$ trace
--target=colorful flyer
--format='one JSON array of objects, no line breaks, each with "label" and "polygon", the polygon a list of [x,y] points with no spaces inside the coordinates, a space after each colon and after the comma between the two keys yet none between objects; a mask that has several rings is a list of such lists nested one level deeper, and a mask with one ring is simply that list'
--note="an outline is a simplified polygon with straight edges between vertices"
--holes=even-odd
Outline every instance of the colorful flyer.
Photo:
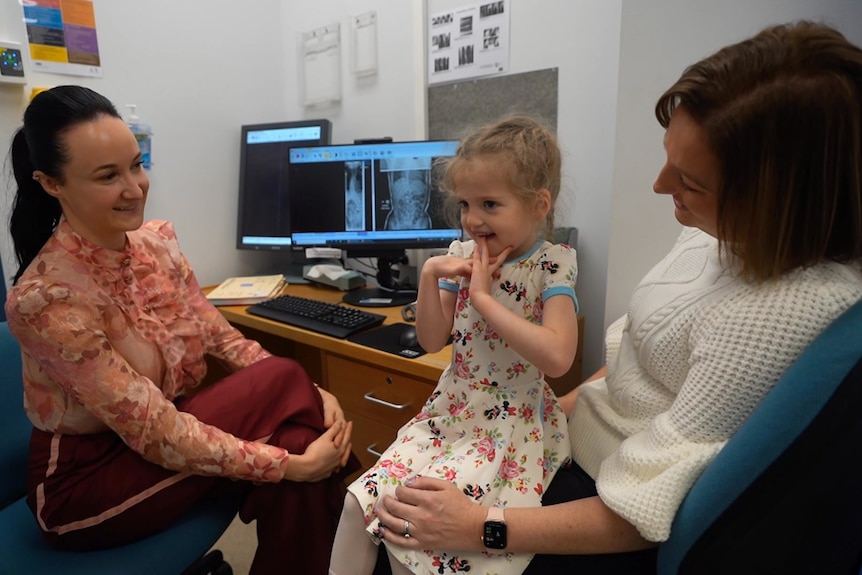
[{"label": "colorful flyer", "polygon": [[93,77],[102,76],[96,28],[93,0],[21,0],[27,32],[31,58],[34,70],[44,72]]}]

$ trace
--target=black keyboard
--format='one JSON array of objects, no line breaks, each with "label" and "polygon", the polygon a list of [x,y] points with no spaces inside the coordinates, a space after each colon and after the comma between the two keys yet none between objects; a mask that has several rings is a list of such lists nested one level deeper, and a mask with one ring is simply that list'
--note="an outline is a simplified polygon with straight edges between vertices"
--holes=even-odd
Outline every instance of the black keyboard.
[{"label": "black keyboard", "polygon": [[249,306],[246,310],[248,313],[330,336],[343,339],[353,334],[381,324],[384,320],[385,316],[364,311],[342,305],[289,295],[284,295]]}]

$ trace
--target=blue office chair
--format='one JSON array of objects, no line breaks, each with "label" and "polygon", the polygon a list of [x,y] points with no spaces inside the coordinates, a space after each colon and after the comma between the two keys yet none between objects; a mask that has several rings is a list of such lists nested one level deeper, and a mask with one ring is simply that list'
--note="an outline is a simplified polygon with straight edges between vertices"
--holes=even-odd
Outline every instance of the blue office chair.
[{"label": "blue office chair", "polygon": [[696,482],[677,512],[669,539],[659,547],[658,575],[765,574],[858,574],[862,563],[862,302],[857,303],[828,327],[802,354]]},{"label": "blue office chair", "polygon": [[234,519],[240,502],[232,499],[212,501],[199,506],[167,530],[135,543],[116,548],[90,552],[70,552],[54,550],[45,543],[35,520],[25,501],[28,442],[32,427],[22,408],[21,358],[19,346],[4,322],[0,322],[0,415],[0,497],[0,573],[36,575],[62,573],[69,575],[114,574],[118,575],[193,574],[232,575],[232,570],[218,549],[208,552]]}]

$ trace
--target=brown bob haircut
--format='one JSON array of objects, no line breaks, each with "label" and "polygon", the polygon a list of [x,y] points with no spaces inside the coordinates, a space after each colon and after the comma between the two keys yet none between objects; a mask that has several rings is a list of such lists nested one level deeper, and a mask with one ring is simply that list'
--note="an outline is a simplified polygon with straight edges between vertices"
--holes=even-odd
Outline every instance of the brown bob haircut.
[{"label": "brown bob haircut", "polygon": [[680,79],[659,98],[654,112],[660,124],[667,128],[674,110],[682,106],[702,129],[708,144],[717,157],[722,179],[717,195],[717,232],[724,251],[739,262],[743,276],[756,282],[775,278],[793,269],[810,266],[827,259],[849,264],[862,256],[862,51],[831,27],[806,21],[767,28],[752,38],[724,48],[686,69]]}]

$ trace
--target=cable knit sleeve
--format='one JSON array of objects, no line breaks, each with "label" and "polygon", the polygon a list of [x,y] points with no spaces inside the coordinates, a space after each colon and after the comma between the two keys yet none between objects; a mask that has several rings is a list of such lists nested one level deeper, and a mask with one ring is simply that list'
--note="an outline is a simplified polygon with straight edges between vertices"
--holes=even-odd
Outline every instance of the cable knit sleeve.
[{"label": "cable knit sleeve", "polygon": [[[655,314],[656,322],[645,322],[630,333],[624,333],[621,351],[623,365],[629,365],[607,385],[608,396],[619,412],[637,414],[638,409],[656,411],[638,430],[637,422],[615,450],[601,464],[597,478],[598,493],[609,507],[636,526],[644,537],[655,542],[667,539],[676,510],[697,478],[806,346],[834,319],[862,296],[859,271],[846,266],[826,264],[793,273],[781,280],[758,286],[742,285],[730,290],[716,290],[663,327],[667,341],[678,341],[676,348],[649,341],[660,322],[668,320],[664,309]],[[626,363],[626,338],[630,338],[630,362]],[[680,362],[680,349],[689,355]],[[677,382],[673,370],[681,374]]]}]

